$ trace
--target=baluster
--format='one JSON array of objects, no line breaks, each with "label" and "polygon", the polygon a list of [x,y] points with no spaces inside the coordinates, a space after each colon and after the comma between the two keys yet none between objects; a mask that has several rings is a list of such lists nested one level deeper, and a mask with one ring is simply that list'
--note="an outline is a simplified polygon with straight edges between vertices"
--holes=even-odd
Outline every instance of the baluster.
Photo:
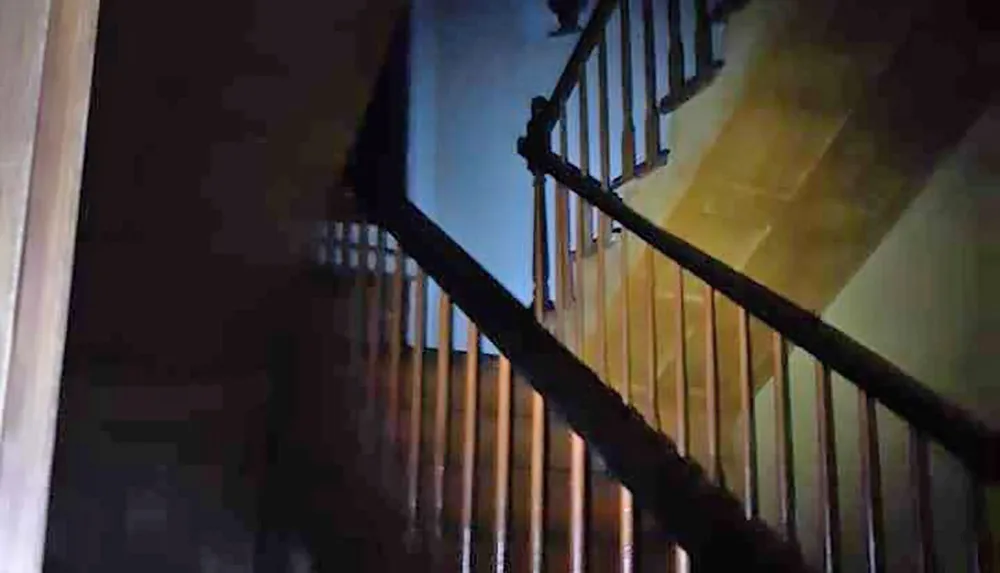
[{"label": "baluster", "polygon": [[788,351],[786,342],[780,333],[774,332],[773,351],[775,389],[776,457],[776,466],[778,474],[778,491],[780,522],[787,539],[793,544],[797,544],[797,535],[793,446],[791,423],[791,402],[788,375]]},{"label": "baluster", "polygon": [[[531,405],[531,427],[529,476],[530,484],[529,500],[530,506],[529,529],[529,551],[531,563],[530,567],[531,573],[543,573],[545,564],[544,544],[545,508],[546,438],[546,408],[544,399],[538,392],[533,390]],[[539,216],[539,203],[544,208],[544,176],[536,174],[535,183],[536,209],[536,230],[534,244],[534,315],[539,324],[543,322],[547,289],[547,273],[545,265],[539,262],[547,257],[544,234],[537,232],[539,224],[544,231],[544,209]]]},{"label": "baluster", "polygon": [[715,64],[712,41],[712,37],[710,16],[708,8],[708,0],[695,0],[696,22],[695,38],[696,74],[698,78],[706,77],[714,72]]},{"label": "baluster", "polygon": [[[558,336],[564,344],[572,344],[569,322],[570,301],[572,296],[568,258],[569,248],[568,191],[564,186],[557,184],[556,209],[556,243],[557,265],[556,285],[557,299],[557,323]],[[570,476],[570,498],[569,533],[570,565],[571,571],[582,571],[585,553],[584,522],[581,510],[582,506],[582,477],[578,463],[580,456],[580,438],[570,431],[569,436],[571,453]],[[568,126],[564,107],[560,110],[559,129],[560,155],[566,161],[568,154]]]},{"label": "baluster", "polygon": [[426,323],[426,275],[418,265],[413,283],[414,318],[413,353],[411,377],[409,440],[407,471],[408,486],[407,504],[411,547],[415,544],[419,515],[419,499],[422,416],[425,341]]},{"label": "baluster", "polygon": [[685,78],[684,50],[680,8],[681,0],[668,0],[667,5],[668,35],[668,97],[672,99],[678,98],[684,88]]},{"label": "baluster", "polygon": [[642,10],[644,37],[645,101],[645,136],[646,172],[651,171],[657,163],[659,155],[659,112],[656,97],[656,69],[653,0],[643,0]]},{"label": "baluster", "polygon": [[[632,405],[631,358],[630,354],[631,346],[629,293],[628,232],[622,234],[620,247],[621,301],[620,311],[622,328],[621,339],[621,395],[625,404]],[[632,493],[623,485],[620,489],[620,561],[622,573],[630,573],[637,569],[636,559],[637,555],[635,528],[637,527]],[[622,2],[623,10],[627,11],[627,2]]]},{"label": "baluster", "polygon": [[479,368],[480,335],[477,327],[471,319],[467,319],[467,345],[465,379],[465,401],[462,461],[461,536],[461,573],[471,573],[473,566],[473,525],[475,502],[475,482],[476,460]]},{"label": "baluster", "polygon": [[509,495],[511,483],[511,420],[512,416],[511,385],[511,364],[505,356],[500,356],[497,383],[497,411],[495,479],[494,518],[494,573],[506,573],[509,569],[510,559],[508,553],[510,531],[509,518],[511,504]]},{"label": "baluster", "polygon": [[859,407],[861,466],[861,480],[864,508],[864,520],[866,555],[869,572],[880,573],[885,570],[884,555],[884,542],[881,481],[881,468],[878,444],[878,434],[877,415],[874,400],[859,389]]},{"label": "baluster", "polygon": [[[675,264],[676,274],[676,295],[674,301],[675,373],[676,395],[676,409],[677,425],[675,438],[678,452],[682,457],[688,455],[690,447],[688,398],[689,398],[689,383],[687,373],[686,346],[686,334],[684,280],[684,270],[679,264]],[[674,553],[677,572],[685,572],[689,570],[689,563],[686,554],[677,546]]]},{"label": "baluster", "polygon": [[622,182],[632,179],[635,174],[635,135],[633,107],[632,53],[631,44],[630,0],[620,0],[621,46],[622,110],[623,115],[622,150]]},{"label": "baluster", "polygon": [[[606,193],[610,191],[611,172],[610,161],[610,138],[608,88],[608,51],[605,31],[602,31],[598,49],[598,70],[599,128],[599,145],[601,176],[602,187]],[[598,244],[602,241],[606,244],[610,244],[611,234],[610,220],[602,211],[598,211]],[[603,250],[598,249],[599,259],[604,256]],[[603,282],[600,288],[604,288]],[[607,356],[606,351],[603,356]]]},{"label": "baluster", "polygon": [[388,400],[388,432],[389,454],[387,468],[395,476],[398,449],[399,445],[400,389],[400,375],[402,355],[402,324],[404,275],[406,260],[401,250],[397,248],[395,252],[395,265],[390,288],[389,315],[389,369],[387,394]]},{"label": "baluster", "polygon": [[[570,558],[570,572],[579,573],[586,571],[587,540],[586,535],[586,497],[587,483],[586,446],[584,440],[570,429],[569,433],[570,447],[570,529],[569,536]],[[584,248],[589,242],[588,226],[585,221],[587,215],[583,198],[576,197],[576,234],[575,279],[569,263],[565,275],[569,282],[561,292],[567,301],[572,299],[574,304],[574,315],[578,321],[575,326],[575,336],[571,336],[568,312],[568,304],[561,307],[561,312],[568,314],[561,322],[565,330],[562,336],[565,344],[573,344],[579,356],[584,357],[585,320],[582,269]],[[580,81],[581,161],[586,170],[589,166],[589,145],[587,141],[586,90],[585,65],[581,65]],[[567,155],[568,146],[565,115],[563,114],[560,133],[563,156]],[[567,232],[566,241],[567,251],[569,246],[569,237]]]},{"label": "baluster", "polygon": [[744,415],[742,431],[743,437],[742,445],[744,462],[744,502],[745,514],[748,519],[757,517],[759,509],[757,475],[757,450],[755,404],[755,393],[752,370],[753,364],[750,330],[750,317],[745,308],[739,306],[739,332],[740,372],[741,404]]},{"label": "baluster", "polygon": [[[597,260],[595,295],[597,303],[595,315],[595,330],[597,334],[597,349],[596,366],[601,377],[606,380],[609,374],[608,361],[607,331],[606,254],[606,249],[610,242],[610,219],[603,211],[598,211],[597,245],[596,262]],[[608,97],[607,46],[605,34],[602,30],[598,51],[599,146],[600,164],[600,174],[603,190],[608,191],[610,182],[609,119]]]},{"label": "baluster", "polygon": [[348,227],[346,222],[338,222],[336,229],[336,236],[338,244],[337,249],[338,254],[337,263],[344,271],[349,267],[348,259],[348,246],[347,231]]},{"label": "baluster", "polygon": [[[578,83],[579,97],[579,119],[580,123],[579,132],[580,164],[581,172],[585,175],[590,175],[590,144],[588,79],[587,74],[587,63],[583,62],[580,67]],[[591,250],[593,239],[593,217],[592,210],[582,199],[577,202],[577,214],[578,220],[583,222],[577,235],[577,254],[576,259],[578,269],[582,263],[583,256]],[[582,297],[577,296],[576,300],[578,304],[582,304]]]},{"label": "baluster", "polygon": [[340,222],[332,222],[332,232],[329,224],[327,227],[327,244],[329,251],[329,258],[327,262],[329,264],[339,272],[340,268],[340,254],[342,247],[342,241],[340,235]]},{"label": "baluster", "polygon": [[646,267],[649,279],[646,302],[648,311],[648,320],[646,324],[647,358],[647,366],[649,390],[650,412],[651,416],[650,422],[655,429],[659,430],[663,429],[660,416],[658,386],[658,350],[656,312],[656,270],[655,263],[656,251],[651,247],[647,247],[645,254]]},{"label": "baluster", "polygon": [[357,239],[355,244],[356,266],[353,270],[352,296],[350,305],[352,330],[350,369],[352,382],[356,384],[360,383],[360,388],[352,389],[357,407],[352,410],[357,413],[354,422],[357,426],[359,441],[359,446],[365,447],[367,443],[368,432],[366,427],[367,399],[367,388],[363,385],[365,364],[364,347],[367,326],[366,321],[365,303],[367,296],[367,259],[366,224],[355,224],[351,226],[357,230]]},{"label": "baluster", "polygon": [[610,141],[608,85],[608,53],[606,32],[602,30],[598,48],[598,100],[599,146],[601,177],[602,185],[605,191],[610,190],[611,173],[610,162]]},{"label": "baluster", "polygon": [[[588,510],[587,492],[588,488],[588,476],[587,451],[586,444],[583,438],[574,432],[570,431],[570,553],[571,557],[570,570],[575,573],[581,573],[587,570],[587,527],[586,522]],[[578,333],[577,347],[582,354],[583,348],[584,329],[581,324],[577,329]],[[583,321],[583,308],[578,308],[577,315]]]},{"label": "baluster", "polygon": [[[533,261],[533,279],[535,283],[535,298],[543,311],[550,300],[549,293],[549,272],[547,226],[547,213],[545,177],[543,173],[534,173],[534,194]],[[544,98],[534,98],[532,102],[532,118],[537,117],[544,109],[546,104]],[[546,135],[546,152],[550,144]]]},{"label": "baluster", "polygon": [[[602,211],[597,211],[598,221],[597,236],[595,301],[596,299],[595,316],[596,350],[595,365],[597,372],[604,380],[608,380],[610,372],[607,327],[607,250],[611,233],[609,217]],[[610,154],[608,87],[608,63],[606,33],[602,30],[598,48],[598,106],[600,173],[603,189],[608,191],[611,177]]]},{"label": "baluster", "polygon": [[835,433],[830,369],[817,360],[816,367],[817,399],[816,406],[817,432],[820,451],[820,465],[818,473],[821,509],[820,516],[821,547],[823,548],[823,569],[828,573],[833,573],[841,570],[839,495],[836,454]]},{"label": "baluster", "polygon": [[381,363],[379,359],[382,346],[382,331],[381,324],[383,309],[382,302],[385,261],[385,231],[376,226],[376,242],[374,256],[373,285],[369,291],[367,367],[366,381],[368,388],[368,406],[369,425],[372,432],[373,448],[369,453],[376,456],[380,446],[383,429],[378,419],[379,409],[378,396]]},{"label": "baluster", "polygon": [[370,226],[365,223],[360,226],[359,241],[359,268],[362,274],[364,296],[361,308],[362,336],[360,343],[362,360],[358,370],[361,375],[363,391],[362,430],[364,452],[368,463],[367,456],[373,452],[377,432],[374,415],[374,386],[372,382],[372,358],[373,318],[376,314],[377,298],[374,282],[374,271],[368,267],[373,248],[370,244]]},{"label": "baluster", "polygon": [[715,291],[710,285],[706,284],[704,293],[705,315],[706,381],[706,411],[709,464],[708,471],[710,479],[723,485],[723,478],[720,448],[720,420],[718,358],[716,327],[716,314]]},{"label": "baluster", "polygon": [[[555,239],[556,293],[556,313],[557,335],[564,344],[568,343],[568,335],[569,327],[566,323],[571,293],[569,287],[569,208],[568,189],[556,180],[555,187],[555,208],[554,223],[556,235]],[[568,129],[565,108],[561,106],[559,120],[559,134],[560,156],[564,162],[568,160]]]},{"label": "baluster", "polygon": [[926,573],[931,573],[937,570],[934,550],[933,519],[930,494],[930,472],[928,456],[928,444],[924,435],[913,426],[909,426],[909,445],[911,480],[911,491],[918,545],[916,555],[919,564],[917,570]]},{"label": "baluster", "polygon": [[445,484],[448,442],[449,415],[450,411],[449,395],[452,342],[451,332],[452,324],[452,309],[450,299],[443,289],[439,289],[437,366],[434,431],[433,488],[433,526],[438,548],[443,537],[443,525],[445,498]]}]

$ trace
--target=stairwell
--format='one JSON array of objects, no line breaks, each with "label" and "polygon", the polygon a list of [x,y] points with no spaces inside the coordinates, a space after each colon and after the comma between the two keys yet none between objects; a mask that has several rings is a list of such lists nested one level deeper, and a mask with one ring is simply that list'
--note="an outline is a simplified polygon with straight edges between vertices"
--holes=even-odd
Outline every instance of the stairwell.
[{"label": "stairwell", "polygon": [[[931,0],[896,8],[889,2],[823,2],[804,5],[762,0],[731,12],[718,6],[699,14],[726,12],[719,69],[706,78],[687,75],[681,97],[671,92],[660,105],[670,123],[666,162],[634,150],[653,129],[649,114],[640,130],[623,129],[620,150],[607,127],[607,16],[617,2],[599,4],[551,97],[537,105],[519,150],[536,174],[535,314],[543,324],[653,429],[670,437],[682,453],[701,465],[712,482],[737,494],[750,521],[761,516],[819,570],[921,570],[990,568],[992,543],[984,515],[984,482],[972,476],[950,500],[968,508],[947,514],[960,522],[965,541],[942,531],[940,490],[966,479],[951,473],[931,490],[925,419],[880,384],[891,380],[950,413],[905,373],[817,320],[972,126],[988,110],[996,62],[985,56],[967,14]],[[500,398],[502,359],[479,353],[420,353],[422,363],[407,380],[414,354],[393,363],[391,341],[366,347],[370,353],[390,352],[390,367],[367,379],[372,388],[366,403],[383,403],[393,420],[418,415],[419,423],[390,440],[398,450],[419,446],[437,457],[406,469],[418,476],[412,506],[434,508],[410,521],[440,533],[429,542],[445,554],[446,566],[492,570],[520,570],[650,570],[689,565],[655,530],[635,521],[636,503],[569,430],[549,417],[539,434],[538,380],[515,377],[513,405]],[[599,127],[589,142],[577,122],[592,121],[583,98],[570,93],[598,56]],[[347,270],[360,249],[375,247],[348,225],[332,246]],[[395,304],[377,255],[367,264],[382,281],[369,305]],[[926,90],[911,91],[924,78],[926,61],[942,69]],[[638,232],[628,206],[663,229]],[[970,415],[955,412],[975,435],[995,436]],[[806,340],[814,335],[839,347],[839,359],[827,358],[826,349]],[[621,152],[625,174],[610,173],[609,147]],[[411,399],[392,398],[408,385],[420,389],[421,408]],[[857,449],[841,459],[845,421]],[[806,418],[814,445],[802,460],[801,441]],[[384,229],[398,238],[410,234],[388,215]],[[492,462],[511,479],[509,490],[483,465]],[[594,198],[611,189],[624,196],[624,204]],[[794,316],[795,328],[775,326],[775,315]],[[624,106],[650,109],[649,92]],[[440,329],[437,344],[450,349],[453,333]],[[909,452],[903,460],[883,451],[887,443]],[[567,160],[576,145],[581,145],[579,169]],[[554,202],[545,197],[548,177],[554,179]],[[501,464],[507,439],[511,448],[509,469]],[[801,386],[815,388],[804,405]],[[953,464],[934,452],[933,465]],[[763,290],[769,302],[749,304]],[[442,297],[442,313],[451,313],[451,302]],[[952,453],[963,447],[943,437]],[[612,237],[610,222],[626,228]],[[511,493],[509,515],[499,511]],[[478,348],[474,329],[467,348]],[[495,504],[482,496],[497,491]]]},{"label": "stairwell", "polygon": [[[722,29],[721,69],[708,86],[664,119],[670,123],[669,162],[618,188],[628,205],[663,228],[811,311],[820,315],[880,243],[943,160],[986,109],[994,86],[984,79],[996,70],[996,61],[980,50],[983,41],[962,9],[933,2],[814,2],[806,6],[766,0],[752,3],[728,17]],[[672,395],[649,396],[650,383],[667,384],[676,373],[676,266],[661,256],[650,271],[649,250],[631,241],[624,262],[620,240],[605,251],[605,308],[629,310],[607,314],[605,340],[621,340],[625,316],[630,330],[634,400],[652,420],[656,414],[665,428],[676,427],[676,401]],[[705,427],[705,284],[688,274],[684,288],[685,336],[695,427]],[[588,333],[581,357],[597,357],[602,338],[597,334],[598,258],[592,251],[577,261],[577,237],[570,233],[572,280],[581,282],[563,321]],[[719,377],[724,381],[739,378],[737,308],[724,298],[716,309]],[[751,325],[753,379],[762,385],[774,375],[768,332]],[[606,345],[607,376],[617,387],[623,370],[621,344]],[[734,421],[740,410],[737,386],[723,383],[722,417]],[[628,266],[629,304],[622,301],[622,264]],[[705,442],[697,438],[692,447],[701,460],[707,455]],[[736,451],[728,451],[724,465],[733,469]],[[655,328],[656,350],[650,348],[649,329]],[[655,353],[655,374],[645,355]]]}]

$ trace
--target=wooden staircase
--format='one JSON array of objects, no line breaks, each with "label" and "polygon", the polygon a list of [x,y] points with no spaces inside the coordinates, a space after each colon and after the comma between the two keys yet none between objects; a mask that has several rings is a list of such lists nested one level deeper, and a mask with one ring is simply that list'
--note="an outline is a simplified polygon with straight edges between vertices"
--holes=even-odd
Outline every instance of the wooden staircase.
[{"label": "wooden staircase", "polygon": [[[385,485],[385,495],[402,500],[417,546],[432,548],[442,569],[507,571],[662,570],[725,569],[737,552],[775,551],[785,558],[741,561],[749,570],[805,570],[801,550],[815,569],[840,570],[852,551],[862,552],[869,570],[884,571],[886,531],[898,537],[899,524],[886,524],[885,509],[903,504],[917,527],[913,537],[918,556],[896,561],[926,572],[937,569],[929,446],[937,443],[965,468],[968,529],[975,539],[961,550],[981,571],[990,567],[991,540],[981,509],[984,487],[997,479],[997,433],[925,388],[905,372],[820,320],[816,314],[874,246],[919,185],[922,170],[955,140],[987,102],[985,84],[968,80],[974,103],[963,105],[949,89],[930,90],[897,109],[889,100],[902,98],[934,45],[946,37],[958,42],[949,62],[970,66],[947,74],[957,81],[985,68],[965,52],[980,40],[960,35],[966,23],[932,0],[921,1],[877,24],[880,2],[823,1],[775,18],[783,2],[773,0],[744,42],[736,82],[714,56],[710,14],[727,13],[729,25],[739,27],[739,12],[694,1],[694,74],[685,74],[678,3],[669,3],[669,93],[658,101],[650,88],[633,101],[630,2],[599,2],[550,97],[533,100],[531,121],[517,147],[535,176],[533,317],[410,202],[358,195],[380,225],[372,242],[368,227],[345,226],[333,240],[334,260],[355,282],[351,320],[360,385],[357,410],[364,412],[360,434],[373,475],[384,474],[386,484],[399,483],[399,467],[406,475],[405,495]],[[672,130],[671,147],[691,137],[697,150],[681,162],[683,191],[663,213],[640,214],[630,207],[642,198],[616,197],[672,171],[656,138],[660,116],[695,106],[705,94],[710,130]],[[618,13],[622,117],[620,176],[610,171],[608,32],[612,13]],[[793,398],[792,384],[813,386],[813,467],[803,473],[796,440],[802,404]],[[645,0],[641,12],[646,87],[657,78],[652,2]],[[908,472],[882,471],[882,439],[895,445],[906,438]],[[905,122],[916,110],[956,103],[925,132]],[[469,354],[453,351],[453,305],[467,317]],[[857,454],[838,461],[838,435],[845,421],[856,428]],[[858,175],[883,176],[875,198],[855,204]],[[597,122],[586,109],[589,62],[597,59]],[[842,498],[840,471],[856,468],[860,501]],[[837,264],[805,263],[795,249],[802,240],[810,253],[829,248]],[[581,168],[568,162],[571,122],[579,122]],[[878,428],[887,410],[904,422],[890,439]],[[858,405],[849,418],[834,399],[846,386]],[[424,271],[439,284],[443,294],[427,308]],[[497,357],[480,352],[480,326],[505,355]],[[427,348],[426,315],[437,307],[438,331]],[[766,528],[761,519],[765,487],[776,506]],[[403,251],[384,250],[386,230],[394,236]],[[718,85],[736,91],[734,97],[707,96]],[[637,132],[632,119],[645,104],[645,126]],[[653,514],[663,529],[648,528],[641,507]],[[597,177],[588,167],[594,149],[600,152]],[[761,536],[751,543],[734,541],[752,531]],[[760,412],[765,385],[772,410]],[[799,367],[807,361],[813,374],[804,381]],[[933,34],[923,27],[941,15]],[[508,378],[510,364],[526,375]],[[612,223],[624,230],[612,239]]]}]

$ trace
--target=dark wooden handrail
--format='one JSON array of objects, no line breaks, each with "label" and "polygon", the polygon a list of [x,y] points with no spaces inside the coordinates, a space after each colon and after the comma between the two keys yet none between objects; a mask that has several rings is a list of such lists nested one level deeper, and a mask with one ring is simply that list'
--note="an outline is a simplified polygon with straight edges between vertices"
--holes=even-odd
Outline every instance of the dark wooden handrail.
[{"label": "dark wooden handrail", "polygon": [[599,0],[592,12],[587,24],[581,33],[580,37],[550,96],[546,101],[546,105],[538,117],[538,129],[550,133],[559,118],[559,110],[565,104],[578,81],[580,68],[587,60],[599,42],[607,23],[618,4],[619,0]]},{"label": "dark wooden handrail", "polygon": [[658,226],[631,208],[615,195],[606,191],[598,180],[585,174],[550,151],[529,144],[522,138],[518,144],[519,152],[532,167],[548,174],[619,223],[626,229],[779,332],[791,342],[811,354],[909,423],[932,438],[960,460],[971,471],[986,481],[1000,481],[1000,436],[965,410],[947,401],[884,358],[785,298]]},{"label": "dark wooden handrail", "polygon": [[684,548],[700,571],[727,571],[736,562],[746,571],[799,572],[809,571],[795,547],[785,542],[758,519],[746,520],[741,504],[725,489],[711,483],[697,465],[681,456],[670,439],[648,426],[638,412],[624,404],[612,389],[536,321],[533,315],[464,250],[408,200],[379,203],[375,197],[368,197],[367,209],[454,302],[503,353],[556,412],[603,457],[609,470],[632,492],[638,505],[651,513],[670,538]]}]

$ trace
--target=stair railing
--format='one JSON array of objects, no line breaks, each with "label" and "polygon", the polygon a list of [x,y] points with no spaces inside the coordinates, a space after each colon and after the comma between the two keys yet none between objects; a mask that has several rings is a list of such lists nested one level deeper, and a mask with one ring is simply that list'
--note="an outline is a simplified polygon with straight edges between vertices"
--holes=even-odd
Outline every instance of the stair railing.
[{"label": "stair railing", "polygon": [[[608,32],[617,8],[621,53],[630,54],[630,1],[599,1],[551,96],[532,101],[532,117],[517,147],[534,175],[536,222],[534,235],[536,298],[546,301],[536,314],[560,333],[571,331],[578,352],[606,379],[613,378],[624,402],[641,405],[649,424],[670,434],[679,454],[699,456],[713,482],[739,490],[747,518],[760,515],[761,455],[768,450],[776,473],[777,525],[788,542],[801,545],[807,524],[800,523],[795,448],[790,360],[808,359],[815,363],[814,388],[820,524],[816,525],[817,564],[825,571],[841,571],[844,557],[840,479],[843,459],[838,462],[833,393],[845,379],[857,395],[857,427],[865,559],[869,572],[886,569],[884,490],[879,421],[890,411],[906,423],[915,571],[936,570],[929,443],[939,445],[965,467],[968,510],[968,563],[970,570],[988,571],[992,565],[992,545],[985,507],[985,488],[1000,479],[1000,439],[994,431],[873,352],[805,310],[644,218],[616,196],[609,137]],[[711,47],[710,26],[744,2],[709,8],[704,0],[695,0],[695,74],[686,79],[679,2],[668,1],[668,95],[657,103],[646,89],[646,158],[659,158],[655,112],[670,112],[686,101],[719,69]],[[622,121],[620,182],[656,165],[648,159],[636,164],[632,114],[631,56],[620,61]],[[597,51],[598,144],[599,175],[592,175],[588,74],[593,51]],[[774,443],[760,444],[759,437],[758,389],[770,381],[773,389]],[[642,2],[647,87],[655,84],[655,39],[651,38],[649,1]],[[546,211],[549,178],[554,184],[554,236],[550,247]],[[576,119],[579,167],[570,162],[569,125]],[[620,536],[624,539],[634,534],[630,508],[623,502]],[[739,446],[732,453],[723,436],[732,428],[739,434]],[[594,250],[594,277],[587,279],[582,259]],[[618,282],[618,298],[607,298],[610,278]],[[573,93],[580,118],[566,114]],[[726,387],[739,386],[738,399],[727,399]],[[620,239],[612,245],[612,223],[621,227]],[[647,309],[637,321],[633,298]],[[609,331],[612,315],[619,321],[613,340]],[[590,228],[594,208],[599,212],[595,235]],[[629,253],[639,250],[638,267],[631,266]],[[570,214],[569,191],[575,195],[575,216]],[[667,291],[666,305],[658,305],[658,293]],[[616,257],[618,265],[610,275],[608,266]],[[677,562],[685,567],[684,555],[678,551]],[[583,306],[599,300],[592,312]],[[703,446],[691,438],[705,435]],[[596,340],[583,341],[591,330]],[[547,267],[555,267],[554,282]],[[640,356],[642,368],[632,366]]]},{"label": "stair railing", "polygon": [[[364,208],[378,226],[361,223],[336,224],[327,251],[329,261],[353,282],[353,294],[348,302],[355,377],[360,383],[353,410],[365,413],[356,420],[366,461],[375,465],[372,475],[380,475],[388,496],[398,490],[413,532],[410,541],[438,556],[438,570],[471,570],[488,558],[491,571],[543,571],[561,542],[550,536],[552,517],[533,486],[526,500],[512,484],[512,468],[521,459],[514,434],[515,418],[521,406],[543,407],[546,415],[561,419],[602,459],[607,468],[635,498],[635,504],[653,516],[669,540],[683,548],[701,571],[725,571],[737,562],[746,571],[807,571],[795,547],[785,542],[754,518],[745,516],[737,499],[711,482],[697,465],[684,458],[669,438],[654,429],[537,321],[537,313],[525,308],[459,246],[410,202],[368,200]],[[467,318],[465,354],[453,353],[451,316],[456,308]],[[427,331],[428,278],[440,289],[437,336]],[[547,476],[550,460],[534,448],[528,454],[532,476]],[[431,385],[423,363],[430,337],[436,339],[436,364]],[[482,380],[481,361],[496,360],[495,387]],[[524,380],[538,394],[525,401],[512,380]],[[587,571],[586,559],[593,553],[568,557],[573,571]],[[485,335],[501,352],[497,359],[480,352]],[[452,376],[453,356],[465,360],[461,384]],[[488,395],[495,401],[495,412],[485,412],[478,400]],[[516,511],[524,500],[530,505],[527,517]],[[493,421],[494,434],[487,439],[482,428]],[[583,510],[573,518],[598,520]],[[410,315],[403,316],[404,299],[409,300]],[[592,524],[572,535],[586,535]],[[454,426],[456,412],[461,414],[460,426]],[[389,234],[396,244],[389,250]],[[457,452],[452,437],[459,436]]]}]

